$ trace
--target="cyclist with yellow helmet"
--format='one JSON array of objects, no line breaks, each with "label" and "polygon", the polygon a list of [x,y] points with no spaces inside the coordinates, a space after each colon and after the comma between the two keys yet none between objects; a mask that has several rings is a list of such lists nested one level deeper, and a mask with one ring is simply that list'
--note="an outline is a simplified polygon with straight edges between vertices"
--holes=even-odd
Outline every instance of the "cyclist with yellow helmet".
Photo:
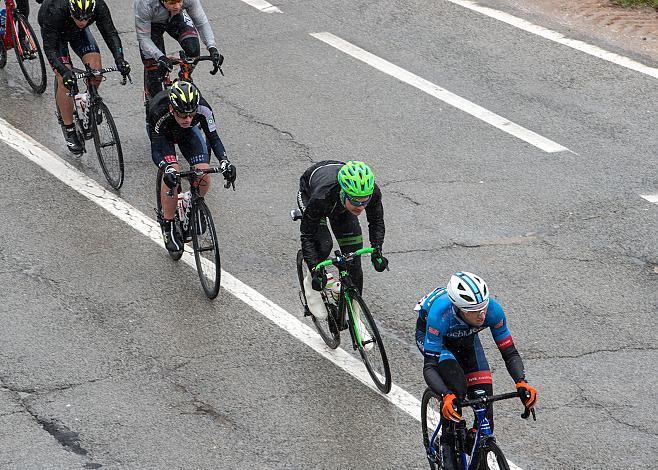
[{"label": "cyclist with yellow helmet", "polygon": [[[371,258],[375,271],[382,272],[388,267],[388,261],[382,254],[385,230],[381,191],[375,182],[373,172],[365,163],[357,161],[344,162],[331,160],[316,163],[306,170],[301,177],[297,201],[302,214],[301,225],[301,240],[303,256],[312,274],[312,286],[314,290],[321,291],[326,284],[327,278],[324,270],[314,270],[315,266],[330,255],[333,243],[327,223],[327,219],[343,253],[353,252],[363,247],[363,237],[358,217],[365,212],[368,221],[370,244],[375,250]],[[361,292],[363,285],[363,274],[359,256],[349,264],[349,271],[352,279]]]}]

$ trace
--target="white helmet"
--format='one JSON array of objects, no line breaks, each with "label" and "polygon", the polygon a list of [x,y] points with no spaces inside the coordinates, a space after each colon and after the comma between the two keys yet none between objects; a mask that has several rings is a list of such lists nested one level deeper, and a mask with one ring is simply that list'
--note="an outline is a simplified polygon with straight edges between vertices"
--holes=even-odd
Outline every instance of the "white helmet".
[{"label": "white helmet", "polygon": [[484,280],[478,276],[468,272],[458,272],[452,275],[447,286],[447,292],[451,301],[457,308],[468,311],[473,310],[480,310],[486,307],[489,301],[489,293],[488,288]]}]

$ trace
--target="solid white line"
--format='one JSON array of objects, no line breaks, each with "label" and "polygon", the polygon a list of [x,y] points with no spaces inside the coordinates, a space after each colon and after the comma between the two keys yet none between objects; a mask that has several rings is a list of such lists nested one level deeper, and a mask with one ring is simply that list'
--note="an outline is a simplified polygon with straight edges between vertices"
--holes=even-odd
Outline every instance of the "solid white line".
[{"label": "solid white line", "polygon": [[283,13],[279,8],[271,4],[264,0],[240,0],[245,3],[265,13]]},{"label": "solid white line", "polygon": [[641,196],[642,198],[654,204],[657,204],[658,206],[658,193],[654,193],[656,194],[642,195]]},{"label": "solid white line", "polygon": [[544,38],[596,57],[658,79],[658,68],[650,67],[621,55],[613,53],[599,47],[577,40],[568,38],[561,33],[536,25],[525,20],[504,12],[487,7],[478,5],[476,2],[468,0],[445,0],[452,3],[482,14]]},{"label": "solid white line", "polygon": [[[107,190],[63,160],[53,152],[0,118],[0,140],[19,152],[66,184],[134,229],[141,233],[164,249],[159,224],[113,193]],[[412,395],[394,384],[388,395],[380,394],[367,372],[363,363],[342,349],[332,350],[327,347],[315,330],[255,290],[222,269],[222,287],[228,292],[236,297],[321,355],[354,377],[415,419],[420,421],[420,402]],[[190,252],[186,251],[181,260],[196,270],[194,257]]]},{"label": "solid white line", "polygon": [[312,36],[353,57],[399,80],[412,86],[499,129],[532,145],[548,153],[570,151],[565,147],[538,134],[508,120],[447,90],[350,43],[328,32],[320,33],[311,33]]}]

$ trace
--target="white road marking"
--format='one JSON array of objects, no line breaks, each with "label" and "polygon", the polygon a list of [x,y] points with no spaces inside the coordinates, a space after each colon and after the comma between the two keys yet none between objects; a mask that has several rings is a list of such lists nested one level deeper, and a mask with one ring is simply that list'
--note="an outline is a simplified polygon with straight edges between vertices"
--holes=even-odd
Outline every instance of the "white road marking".
[{"label": "white road marking", "polygon": [[240,0],[246,3],[262,12],[269,13],[283,13],[279,8],[271,4],[264,0]]},{"label": "white road marking", "polygon": [[656,194],[641,195],[642,198],[654,204],[658,205],[658,193],[654,193]]},{"label": "white road marking", "polygon": [[328,32],[311,33],[312,36],[353,57],[399,80],[412,86],[499,129],[548,153],[552,153],[570,150],[563,146],[521,126],[514,123],[441,87],[352,44]]},{"label": "white road marking", "polygon": [[[0,118],[0,140],[17,151],[73,189],[81,194],[154,242],[164,249],[159,224],[119,197],[73,167],[53,152]],[[367,372],[363,363],[342,349],[332,350],[327,347],[314,329],[226,271],[222,270],[221,284],[223,288],[296,338],[379,394],[415,419],[420,421],[420,402],[412,395],[394,384],[388,395],[380,394]],[[193,254],[186,251],[181,259],[195,270],[196,266]],[[291,297],[296,297],[296,293],[291,292]],[[189,282],[199,282],[196,278]],[[199,289],[199,296],[203,294]]]},{"label": "white road marking", "polygon": [[558,32],[536,25],[525,20],[504,12],[487,7],[481,6],[476,2],[468,0],[445,0],[452,3],[482,14],[544,38],[607,61],[658,79],[658,68],[650,67],[629,58],[581,41],[569,38]]}]

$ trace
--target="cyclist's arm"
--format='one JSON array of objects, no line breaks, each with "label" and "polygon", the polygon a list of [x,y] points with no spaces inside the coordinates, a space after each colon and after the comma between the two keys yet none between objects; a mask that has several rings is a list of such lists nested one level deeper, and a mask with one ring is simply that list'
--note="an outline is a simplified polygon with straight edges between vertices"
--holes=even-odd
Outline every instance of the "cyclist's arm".
[{"label": "cyclist's arm", "polygon": [[110,10],[106,3],[101,0],[97,2],[96,13],[96,24],[103,38],[114,58],[116,60],[124,57],[121,41],[117,30],[113,22]]},{"label": "cyclist's arm", "polygon": [[200,0],[192,0],[190,6],[187,7],[187,11],[200,35],[201,39],[208,49],[212,47],[216,47],[216,44],[213,32],[209,21],[201,4]]},{"label": "cyclist's arm", "polygon": [[375,185],[374,191],[370,201],[366,207],[366,215],[369,227],[369,238],[371,246],[376,247],[380,247],[383,245],[385,233],[384,216],[383,206],[381,201],[382,197],[379,187]]},{"label": "cyclist's arm", "polygon": [[493,338],[497,345],[507,368],[508,372],[515,382],[515,383],[525,378],[524,364],[520,355],[514,344],[512,336],[507,326],[507,321],[504,313],[501,307],[494,301],[490,299],[490,306],[487,315],[487,322],[491,323],[490,328]]},{"label": "cyclist's arm", "polygon": [[323,217],[322,202],[316,199],[311,199],[304,211],[300,226],[302,251],[304,259],[308,265],[309,269],[313,269],[319,262],[323,261],[316,249],[316,238],[320,223]]},{"label": "cyclist's arm", "polygon": [[42,36],[43,50],[46,57],[52,67],[62,76],[67,70],[67,66],[59,59],[59,53],[57,48],[59,33],[55,30],[44,25],[41,28]]},{"label": "cyclist's arm", "polygon": [[209,142],[214,153],[219,160],[227,159],[225,148],[218,134],[214,114],[212,110],[202,97],[197,113],[202,117],[201,122],[201,126]]},{"label": "cyclist's arm", "polygon": [[148,5],[143,1],[137,1],[134,3],[135,25],[139,47],[145,58],[157,60],[159,58],[164,54],[155,44],[151,38],[152,19]]}]

